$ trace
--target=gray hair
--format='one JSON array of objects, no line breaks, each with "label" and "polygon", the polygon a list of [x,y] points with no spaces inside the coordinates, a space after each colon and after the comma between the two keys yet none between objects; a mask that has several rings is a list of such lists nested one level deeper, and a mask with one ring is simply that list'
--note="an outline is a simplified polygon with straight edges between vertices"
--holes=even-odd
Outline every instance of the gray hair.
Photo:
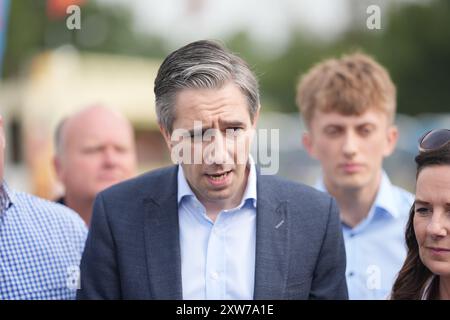
[{"label": "gray hair", "polygon": [[207,40],[201,40],[186,45],[171,53],[163,62],[159,69],[155,81],[154,90],[156,102],[156,113],[160,124],[169,132],[173,130],[174,112],[174,106],[176,94],[183,89],[194,88],[208,88],[210,89],[219,88],[227,82],[232,81],[236,84],[247,98],[250,116],[252,123],[260,105],[259,100],[258,82],[256,78],[245,61],[229,51],[223,46],[216,42]]}]

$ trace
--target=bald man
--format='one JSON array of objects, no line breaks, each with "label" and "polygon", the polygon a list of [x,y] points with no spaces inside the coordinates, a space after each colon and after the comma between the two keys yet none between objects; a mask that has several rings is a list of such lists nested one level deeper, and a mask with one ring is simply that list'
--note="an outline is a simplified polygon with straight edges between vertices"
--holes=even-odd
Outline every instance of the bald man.
[{"label": "bald man", "polygon": [[93,106],[82,110],[63,120],[57,128],[55,137],[56,149],[54,164],[57,175],[65,189],[65,196],[57,201],[79,213],[83,220],[89,225],[94,200],[97,193],[117,183],[134,176],[136,172],[136,158],[134,136],[132,127],[128,120],[119,113],[102,106]]}]

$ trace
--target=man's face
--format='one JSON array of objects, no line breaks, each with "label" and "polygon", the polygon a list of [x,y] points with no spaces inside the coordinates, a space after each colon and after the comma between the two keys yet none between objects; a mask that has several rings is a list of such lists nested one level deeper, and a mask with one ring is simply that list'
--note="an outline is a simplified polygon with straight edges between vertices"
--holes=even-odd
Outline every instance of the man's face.
[{"label": "man's face", "polygon": [[322,168],[326,185],[335,188],[341,188],[345,190],[362,188],[376,182],[381,171],[383,158],[391,154],[394,150],[397,139],[397,129],[389,124],[387,115],[376,110],[370,109],[360,116],[348,116],[333,112],[328,114],[317,110],[310,124],[310,131],[304,135],[303,140],[304,146],[311,156],[320,161]]},{"label": "man's face", "polygon": [[[170,135],[162,128],[163,134],[172,152],[181,143],[191,151],[193,161],[181,164],[187,181],[199,200],[205,205],[210,204],[217,206],[225,207],[240,200],[246,185],[248,172],[246,168],[253,131],[256,124],[257,114],[252,124],[249,112],[247,100],[236,85],[229,83],[218,89],[184,89],[178,93],[175,105],[175,120],[173,124],[173,137],[177,131],[190,131],[189,136],[173,142]],[[201,123],[203,132],[194,131],[195,123]],[[208,132],[213,134],[208,138]],[[194,159],[200,159],[199,164]]]},{"label": "man's face", "polygon": [[58,175],[65,187],[67,194],[72,194],[78,199],[93,200],[97,193],[112,185],[131,177],[135,174],[136,166],[136,160],[134,142],[131,130],[121,119],[99,112],[94,112],[75,120],[76,122],[67,124],[63,154],[58,161],[57,168]]}]

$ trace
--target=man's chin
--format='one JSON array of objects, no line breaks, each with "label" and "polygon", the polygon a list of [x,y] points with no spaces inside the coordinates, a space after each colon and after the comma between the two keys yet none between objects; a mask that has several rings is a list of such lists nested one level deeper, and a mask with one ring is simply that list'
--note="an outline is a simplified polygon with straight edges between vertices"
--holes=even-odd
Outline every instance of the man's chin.
[{"label": "man's chin", "polygon": [[110,180],[108,181],[103,181],[97,185],[96,189],[100,192],[122,181],[123,180]]},{"label": "man's chin", "polygon": [[226,202],[233,197],[231,190],[228,188],[221,190],[208,190],[208,191],[205,198],[206,198],[207,201],[212,202]]},{"label": "man's chin", "polygon": [[231,192],[229,188],[225,188],[221,189],[209,189],[207,192],[208,198],[212,199],[223,200],[229,199],[231,196]]},{"label": "man's chin", "polygon": [[354,176],[349,176],[343,177],[337,181],[336,180],[336,185],[343,189],[348,190],[355,190],[363,188],[367,183],[365,178],[359,175],[352,175]]}]

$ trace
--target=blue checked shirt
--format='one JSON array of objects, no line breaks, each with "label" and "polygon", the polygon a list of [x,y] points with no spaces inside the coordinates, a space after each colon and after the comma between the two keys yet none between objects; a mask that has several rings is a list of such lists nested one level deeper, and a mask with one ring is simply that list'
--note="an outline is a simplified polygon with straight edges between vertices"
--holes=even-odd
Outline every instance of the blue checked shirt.
[{"label": "blue checked shirt", "polygon": [[87,233],[86,226],[80,217],[73,211],[63,206],[25,193],[15,192],[4,183],[0,187],[0,300],[9,299],[18,299],[22,300],[33,299],[74,299],[79,281],[79,264]]}]

